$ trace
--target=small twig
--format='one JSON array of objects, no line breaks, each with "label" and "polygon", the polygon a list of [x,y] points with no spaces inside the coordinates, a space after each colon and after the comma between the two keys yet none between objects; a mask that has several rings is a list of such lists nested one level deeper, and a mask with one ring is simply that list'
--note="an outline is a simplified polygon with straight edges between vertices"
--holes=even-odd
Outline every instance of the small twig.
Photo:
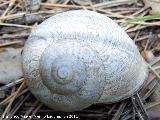
[{"label": "small twig", "polygon": [[[130,114],[132,112],[132,109],[129,106],[126,106],[127,109],[125,109],[125,111],[122,113],[122,117],[121,116],[119,120],[128,120],[129,118],[132,118],[132,114]],[[132,107],[132,108],[134,108]],[[128,119],[127,118],[128,118]]]},{"label": "small twig", "polygon": [[133,107],[134,107],[136,113],[137,111],[137,113],[141,120],[144,120],[142,116],[137,107],[135,98],[132,96],[131,98]]},{"label": "small twig", "polygon": [[149,118],[144,106],[138,93],[135,95],[136,99],[136,100],[140,108],[140,109],[142,112],[145,120],[149,120]]},{"label": "small twig", "polygon": [[110,17],[116,17],[119,18],[117,17],[122,18],[131,18],[133,17],[129,17],[121,15],[116,13],[110,12],[100,8],[95,8],[93,4],[93,6],[85,6],[71,5],[57,4],[43,3],[40,4],[43,6],[49,8],[57,7],[66,8],[72,8],[85,9],[83,8],[93,10],[94,9],[96,11],[102,12],[107,14],[108,16],[108,13]]},{"label": "small twig", "polygon": [[145,28],[150,26],[141,26],[139,27],[137,29],[137,27],[126,30],[127,33],[134,32],[138,30],[144,29]]},{"label": "small twig", "polygon": [[[127,15],[133,13],[133,11],[119,11],[121,12],[116,12],[116,14]],[[127,18],[127,17],[126,16],[126,18]]]},{"label": "small twig", "polygon": [[16,85],[17,84],[18,84],[24,81],[24,78],[20,78],[22,79],[19,79],[15,81],[5,85],[5,86],[0,87],[0,91],[4,90]]},{"label": "small twig", "polygon": [[135,42],[137,39],[140,32],[140,31],[141,30],[137,31],[135,36],[133,40]]},{"label": "small twig", "polygon": [[144,6],[144,7],[139,10],[131,15],[130,16],[132,17],[137,15],[148,9],[149,7]]},{"label": "small twig", "polygon": [[155,81],[155,82],[151,88],[149,90],[142,98],[142,100],[146,100],[154,91],[154,88],[156,88],[158,81]]},{"label": "small twig", "polygon": [[145,105],[146,110],[147,110],[160,104],[160,101],[154,101],[156,102],[152,102],[150,103]]},{"label": "small twig", "polygon": [[119,108],[112,119],[113,120],[119,120],[119,119],[121,115],[124,110],[125,106],[126,108],[127,102],[126,100],[122,102]]},{"label": "small twig", "polygon": [[135,107],[132,107],[133,110],[132,119],[135,120],[136,114]]},{"label": "small twig", "polygon": [[114,104],[108,112],[108,114],[111,114],[117,105],[118,104]]},{"label": "small twig", "polygon": [[23,13],[18,13],[10,15],[4,16],[2,16],[1,15],[0,20],[12,19],[16,18],[21,17],[27,13],[25,12],[21,12]]},{"label": "small twig", "polygon": [[148,39],[150,35],[146,35],[144,36],[143,36],[139,38],[136,39],[136,42],[144,40],[147,40]]},{"label": "small twig", "polygon": [[[150,41],[150,39],[148,39],[145,46],[144,51],[145,53],[147,49]],[[152,32],[149,33],[149,38],[151,38],[152,34]]]},{"label": "small twig", "polygon": [[[12,97],[16,94],[14,93],[12,94],[8,97],[2,101],[1,100],[0,105],[7,105],[5,104],[9,103],[10,99],[12,99]],[[18,97],[25,93],[30,89],[27,88],[25,89],[16,96],[17,97]]]},{"label": "small twig", "polygon": [[28,28],[32,29],[34,27],[25,25],[14,24],[4,23],[0,23],[0,26],[10,26],[19,27]]},{"label": "small twig", "polygon": [[4,43],[0,44],[0,48],[3,47],[9,46],[17,44],[22,43],[22,41],[17,41],[19,40],[15,41]]},{"label": "small twig", "polygon": [[24,33],[20,34],[14,34],[10,35],[0,36],[0,39],[8,39],[19,38],[28,37],[29,35],[29,33]]},{"label": "small twig", "polygon": [[157,77],[159,81],[160,79],[160,75],[154,70],[150,64],[148,64],[148,66]]},{"label": "small twig", "polygon": [[1,7],[10,3],[10,1],[7,1],[7,2],[0,4],[0,8]]},{"label": "small twig", "polygon": [[134,17],[130,17],[122,15],[117,13],[113,13],[113,12],[102,9],[98,8],[94,8],[97,10],[95,11],[101,12],[106,14],[104,15],[107,15],[109,17],[122,18],[132,18]]},{"label": "small twig", "polygon": [[[60,4],[46,3],[41,3],[41,6],[48,8],[48,7],[52,7],[65,8],[82,8],[83,10],[84,6],[74,5],[72,5]],[[90,9],[92,9],[92,7],[85,6],[85,8]]]},{"label": "small twig", "polygon": [[157,66],[153,67],[154,70],[156,70],[160,69],[160,66]]},{"label": "small twig", "polygon": [[150,66],[152,66],[158,62],[160,61],[160,56],[158,57],[150,63]]},{"label": "small twig", "polygon": [[[146,7],[142,8],[141,10],[134,14],[133,14],[130,17],[132,17],[140,13],[142,14],[140,16],[143,16],[147,14],[149,10],[148,9],[146,9]],[[136,23],[133,24],[129,24],[127,27],[124,28],[125,30],[128,30],[130,28],[132,29],[131,27],[135,26]],[[138,24],[138,29],[140,27],[141,24],[138,24],[138,23],[137,24]],[[126,19],[123,20],[125,22]],[[144,11],[144,10],[146,10]],[[143,12],[142,11],[143,11]],[[142,12],[142,13],[141,12]]]},{"label": "small twig", "polygon": [[10,4],[9,5],[5,11],[2,15],[1,17],[5,16],[9,11],[15,3],[17,1],[15,0],[10,0]]},{"label": "small twig", "polygon": [[17,111],[23,104],[27,98],[31,95],[31,93],[27,93],[29,94],[27,95],[23,98],[24,99],[19,101],[21,102],[17,103],[17,104],[12,110],[9,115],[6,116],[9,116],[9,119],[6,120],[10,120],[12,118],[10,117],[14,117],[13,116]]},{"label": "small twig", "polygon": [[129,24],[135,24],[148,26],[160,26],[160,22],[159,21],[157,22],[132,22]]},{"label": "small twig", "polygon": [[113,12],[124,11],[130,11],[135,12],[140,10],[142,8],[138,8],[134,7],[136,8],[128,7],[125,6],[124,8],[122,7],[113,8],[109,8],[108,10]]},{"label": "small twig", "polygon": [[[38,104],[39,103],[36,99],[35,103],[32,104],[35,106],[30,107],[30,108],[26,113],[24,116],[29,116],[29,115]],[[27,118],[22,118],[22,120],[25,120]]]},{"label": "small twig", "polygon": [[0,119],[1,120],[3,120],[3,117],[8,113],[13,102],[16,98],[16,97],[20,91],[24,86],[25,85],[25,81],[23,81],[23,82],[16,92],[12,98],[10,102],[3,113]]},{"label": "small twig", "polygon": [[94,7],[98,8],[102,8],[113,7],[126,4],[131,4],[135,3],[135,0],[113,0],[115,1],[110,1],[99,3],[94,5]]},{"label": "small twig", "polygon": [[34,110],[30,118],[26,119],[28,120],[31,120],[37,112],[42,106],[44,104],[40,103],[39,103],[38,107]]}]

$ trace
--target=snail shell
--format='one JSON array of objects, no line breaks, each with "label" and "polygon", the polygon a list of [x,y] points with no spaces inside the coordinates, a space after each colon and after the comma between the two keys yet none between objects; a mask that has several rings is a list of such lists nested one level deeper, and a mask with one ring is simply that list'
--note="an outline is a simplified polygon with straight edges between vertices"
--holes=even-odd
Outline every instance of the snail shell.
[{"label": "snail shell", "polygon": [[58,14],[46,20],[33,30],[25,45],[23,53],[23,68],[24,76],[31,91],[40,101],[51,108],[62,111],[75,111],[84,109],[94,103],[109,102],[115,102],[127,98],[137,91],[143,84],[147,75],[147,67],[136,46],[126,33],[112,20],[109,18],[96,12],[84,10],[74,10]]}]

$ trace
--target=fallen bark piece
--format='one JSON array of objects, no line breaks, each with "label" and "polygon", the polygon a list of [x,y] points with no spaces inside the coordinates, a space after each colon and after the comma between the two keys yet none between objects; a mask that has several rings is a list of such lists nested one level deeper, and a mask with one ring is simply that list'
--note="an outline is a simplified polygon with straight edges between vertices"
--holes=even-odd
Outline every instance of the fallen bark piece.
[{"label": "fallen bark piece", "polygon": [[150,12],[151,15],[160,15],[160,0],[143,0],[144,3],[146,7],[151,7],[152,10]]},{"label": "fallen bark piece", "polygon": [[21,53],[22,49],[6,48],[5,51],[1,52],[0,53],[0,83],[5,84],[6,84],[13,81],[18,79],[22,77],[21,61]]},{"label": "fallen bark piece", "polygon": [[160,118],[160,112],[156,111],[148,111],[149,119],[152,120],[159,120]]},{"label": "fallen bark piece", "polygon": [[25,7],[26,11],[29,12],[35,12],[39,10],[40,6],[40,4],[42,0],[23,0]]},{"label": "fallen bark piece", "polygon": [[6,23],[10,23],[23,24],[32,24],[36,22],[41,22],[45,19],[44,18],[42,15],[34,14],[28,14],[14,19],[6,20]]}]

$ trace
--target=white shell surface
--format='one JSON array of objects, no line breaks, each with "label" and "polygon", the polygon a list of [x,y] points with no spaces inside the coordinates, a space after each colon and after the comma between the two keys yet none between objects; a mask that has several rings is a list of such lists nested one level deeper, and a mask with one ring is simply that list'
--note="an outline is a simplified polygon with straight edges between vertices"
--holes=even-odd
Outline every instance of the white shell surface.
[{"label": "white shell surface", "polygon": [[[147,75],[147,67],[136,46],[127,34],[111,19],[101,14],[92,11],[82,10],[74,10],[58,14],[46,20],[33,30],[25,45],[23,53],[23,68],[24,76],[31,91],[40,101],[51,108],[62,111],[75,111],[83,109],[95,103],[104,102],[115,102],[130,96],[140,88],[144,82]],[[57,71],[64,71],[59,75],[66,77],[65,81],[57,82]],[[63,66],[68,65],[64,68],[59,70],[59,66]],[[60,83],[64,82],[64,84]]]}]

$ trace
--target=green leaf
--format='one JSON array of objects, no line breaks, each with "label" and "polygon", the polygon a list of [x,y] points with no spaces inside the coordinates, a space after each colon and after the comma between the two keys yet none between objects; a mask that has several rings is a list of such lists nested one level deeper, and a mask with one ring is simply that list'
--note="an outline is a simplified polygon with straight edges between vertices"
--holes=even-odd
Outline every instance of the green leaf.
[{"label": "green leaf", "polygon": [[140,24],[146,21],[153,20],[160,20],[160,16],[145,16],[141,17],[136,17],[128,20],[123,23],[124,26],[126,26],[130,24]]}]

